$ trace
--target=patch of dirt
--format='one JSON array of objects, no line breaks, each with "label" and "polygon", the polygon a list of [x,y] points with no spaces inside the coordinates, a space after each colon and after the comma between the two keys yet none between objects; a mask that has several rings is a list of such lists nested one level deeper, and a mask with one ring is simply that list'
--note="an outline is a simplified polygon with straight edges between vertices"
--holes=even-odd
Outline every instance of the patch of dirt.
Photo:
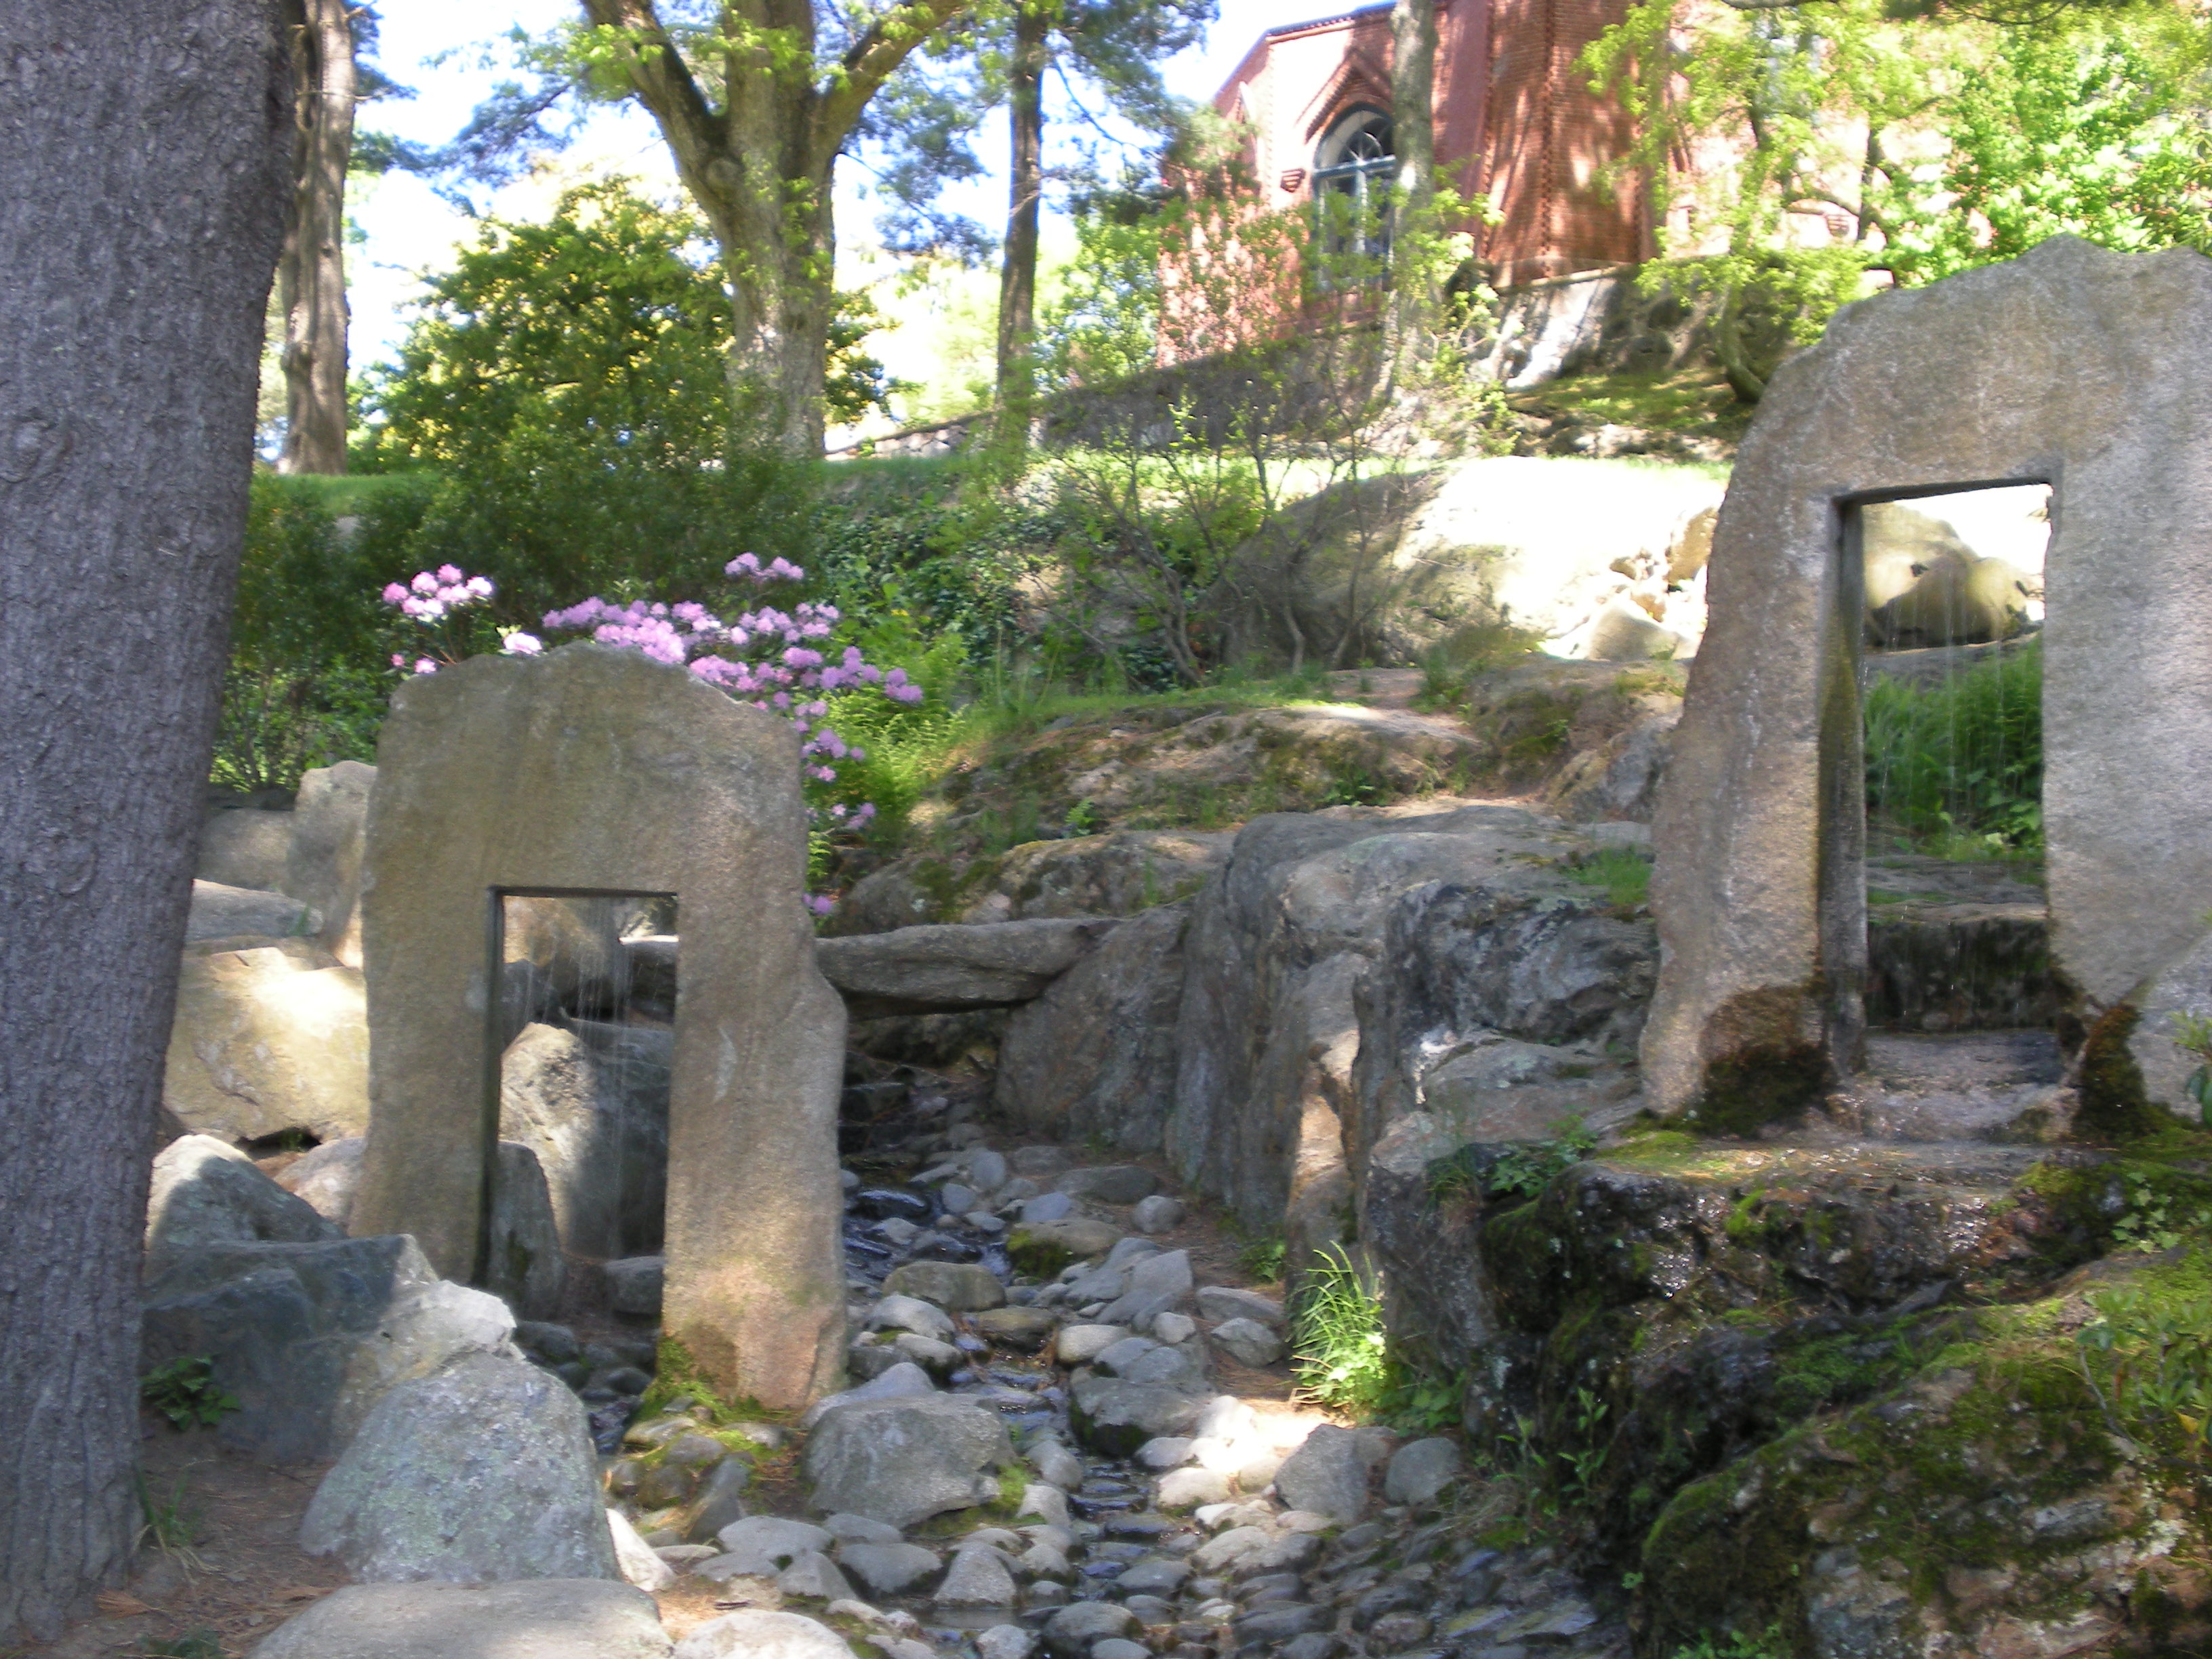
[{"label": "patch of dirt", "polygon": [[143,1478],[149,1507],[167,1519],[173,1548],[145,1540],[137,1568],[122,1589],[100,1593],[95,1606],[54,1643],[0,1650],[0,1659],[237,1659],[295,1613],[349,1580],[336,1563],[304,1555],[297,1543],[300,1524],[325,1467],[275,1468],[222,1447],[210,1429],[178,1432],[150,1411],[142,1416]]}]

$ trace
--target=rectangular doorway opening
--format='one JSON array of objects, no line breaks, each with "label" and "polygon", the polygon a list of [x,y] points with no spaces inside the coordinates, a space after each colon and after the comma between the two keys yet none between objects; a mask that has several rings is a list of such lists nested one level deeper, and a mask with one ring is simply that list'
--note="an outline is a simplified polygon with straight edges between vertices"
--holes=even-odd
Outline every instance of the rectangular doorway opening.
[{"label": "rectangular doorway opening", "polygon": [[486,1187],[478,1282],[505,1297],[522,1317],[597,1325],[649,1324],[657,1317],[665,1221],[671,1083],[678,994],[678,938],[675,896],[646,891],[499,888],[489,895],[487,947],[496,996],[488,1000],[492,1063],[485,1084]]},{"label": "rectangular doorway opening", "polygon": [[2051,533],[2051,490],[2041,482],[2005,483],[1857,499],[1844,504],[1843,592],[1860,619],[1853,642],[1856,798],[1837,813],[1857,817],[1828,839],[1833,868],[1823,877],[1832,902],[1837,882],[1859,884],[1864,923],[1863,1101],[1887,1099],[1885,1127],[1911,1138],[1971,1135],[1987,1127],[1958,1120],[1970,1096],[1998,1116],[2018,1105],[2013,1096],[2057,1082],[2057,988],[2051,972],[2043,861],[2041,698],[2045,559]]}]

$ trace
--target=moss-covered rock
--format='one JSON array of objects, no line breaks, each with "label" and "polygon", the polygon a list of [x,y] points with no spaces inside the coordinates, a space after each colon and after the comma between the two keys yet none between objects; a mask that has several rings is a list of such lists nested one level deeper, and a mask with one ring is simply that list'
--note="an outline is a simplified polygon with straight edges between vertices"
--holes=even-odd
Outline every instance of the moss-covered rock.
[{"label": "moss-covered rock", "polygon": [[1978,1315],[1938,1334],[1948,1339],[1912,1379],[1861,1404],[1816,1415],[1672,1495],[1642,1543],[1638,1651],[1663,1656],[1716,1632],[1773,1632],[1791,1655],[2201,1654],[2212,1641],[2212,1584],[2205,1576],[2206,1518],[2189,1455],[2107,1383],[2100,1400],[2073,1334],[2099,1316],[2087,1291],[2131,1279],[2135,1295],[2190,1306],[2208,1331],[2206,1257],[2085,1276],[2046,1299]]}]

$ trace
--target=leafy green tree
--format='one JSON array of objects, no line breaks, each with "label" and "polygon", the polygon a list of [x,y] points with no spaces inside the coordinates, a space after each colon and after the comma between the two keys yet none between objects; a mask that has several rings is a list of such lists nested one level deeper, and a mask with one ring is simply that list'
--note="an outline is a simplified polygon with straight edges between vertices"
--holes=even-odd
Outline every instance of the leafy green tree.
[{"label": "leafy green tree", "polygon": [[2212,252],[2212,137],[2174,66],[2107,22],[2063,30],[2006,29],[1978,72],[1963,77],[1941,121],[1947,149],[1935,190],[1948,204],[1933,213],[1903,202],[1883,215],[1891,236],[1882,258],[1900,283],[1920,283],[1988,261],[2012,258],[2054,234],[2073,234],[2126,252],[2184,245]]},{"label": "leafy green tree", "polygon": [[[1638,142],[1628,162],[1656,182],[1675,179],[1674,158],[1733,143],[1735,163],[1707,171],[1687,205],[1692,245],[1645,279],[1713,296],[1716,351],[1740,398],[1758,398],[1765,372],[1746,336],[1757,314],[1784,318],[1799,341],[1813,339],[1837,307],[1869,291],[1869,272],[1907,286],[2017,253],[2051,234],[2074,234],[2124,250],[2206,243],[2208,165],[2199,79],[2204,46],[2200,34],[2155,8],[1970,11],[1875,0],[1697,9],[1684,0],[1644,0],[1591,46],[1583,61],[1599,85],[1618,88],[1637,121]],[[1848,240],[1800,234],[1810,222],[1841,214],[1850,224]]]},{"label": "leafy green tree", "polygon": [[821,454],[830,337],[836,309],[832,175],[837,159],[861,138],[871,105],[909,57],[976,9],[980,0],[581,0],[581,22],[522,46],[536,82],[501,87],[452,145],[418,164],[484,179],[514,170],[520,156],[562,142],[574,129],[550,125],[557,111],[593,100],[635,101],[653,117],[713,237],[732,303],[727,358],[734,416],[786,455],[811,459]]},{"label": "leafy green tree", "polygon": [[[544,224],[489,222],[452,270],[437,277],[394,368],[369,383],[363,459],[375,471],[434,467],[439,480],[427,514],[394,562],[418,568],[451,561],[493,577],[514,622],[586,593],[689,598],[720,586],[721,566],[743,551],[783,551],[812,485],[811,463],[785,461],[740,439],[738,401],[725,372],[735,320],[711,243],[693,216],[645,199],[619,179],[569,190]],[[854,317],[825,383],[848,419],[885,392],[881,368],[856,350],[865,319]]]}]

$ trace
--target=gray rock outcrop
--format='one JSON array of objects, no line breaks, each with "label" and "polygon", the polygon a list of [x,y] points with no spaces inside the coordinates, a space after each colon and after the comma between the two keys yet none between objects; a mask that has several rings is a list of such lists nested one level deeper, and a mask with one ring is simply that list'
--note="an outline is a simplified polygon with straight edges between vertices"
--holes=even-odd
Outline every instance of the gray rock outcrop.
[{"label": "gray rock outcrop", "polygon": [[240,1402],[216,1429],[224,1444],[274,1463],[301,1462],[335,1456],[389,1389],[467,1354],[512,1355],[513,1316],[497,1297],[438,1279],[410,1237],[387,1237],[290,1243],[240,1242],[211,1243],[149,1259],[141,1334],[144,1369],[185,1356],[209,1356],[214,1381]]},{"label": "gray rock outcrop", "polygon": [[[1239,833],[1229,868],[1194,902],[1176,1040],[1176,1109],[1168,1123],[1165,1150],[1188,1184],[1221,1200],[1249,1224],[1286,1231],[1294,1261],[1334,1234],[1368,1150],[1394,1116],[1419,1106],[1420,1068],[1437,1062],[1425,1042],[1463,1031],[1470,1042],[1493,1030],[1554,1047],[1634,1034],[1655,957],[1648,927],[1611,916],[1602,894],[1576,881],[1564,862],[1592,845],[1559,821],[1518,807],[1480,805],[1439,813],[1282,815],[1256,819]],[[1419,949],[1434,965],[1411,974],[1401,964]],[[1589,1055],[1561,1053],[1562,1067],[1580,1066]],[[1409,997],[1433,1018],[1419,1025]]]},{"label": "gray rock outcrop", "polygon": [[335,1555],[358,1582],[386,1583],[431,1580],[471,1583],[520,1579],[619,1578],[582,1404],[562,1382],[519,1358],[472,1353],[389,1391],[372,1411],[311,1502],[301,1530],[301,1547],[310,1555]]},{"label": "gray rock outcrop", "polygon": [[1000,1044],[993,1102],[997,1114],[1035,1133],[1067,1141],[1099,1141],[1131,1152],[1158,1150],[1173,1100],[1176,1025],[1183,983],[1183,939],[1189,913],[1188,903],[1159,906],[1127,920],[1012,1016]]}]

